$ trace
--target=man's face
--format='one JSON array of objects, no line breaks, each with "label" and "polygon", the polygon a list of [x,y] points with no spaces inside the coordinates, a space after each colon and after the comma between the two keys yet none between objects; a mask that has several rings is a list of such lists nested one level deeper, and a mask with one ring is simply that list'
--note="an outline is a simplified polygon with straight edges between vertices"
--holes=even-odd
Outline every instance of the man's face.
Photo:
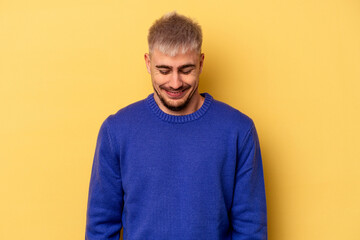
[{"label": "man's face", "polygon": [[145,53],[145,60],[148,71],[151,75],[153,87],[155,92],[154,97],[161,110],[169,114],[176,115],[182,115],[189,114],[197,110],[201,106],[202,98],[198,92],[199,76],[202,70],[204,55],[196,51],[189,51],[185,53],[179,53],[174,56],[170,56],[163,53],[157,49],[154,49],[151,55]]}]

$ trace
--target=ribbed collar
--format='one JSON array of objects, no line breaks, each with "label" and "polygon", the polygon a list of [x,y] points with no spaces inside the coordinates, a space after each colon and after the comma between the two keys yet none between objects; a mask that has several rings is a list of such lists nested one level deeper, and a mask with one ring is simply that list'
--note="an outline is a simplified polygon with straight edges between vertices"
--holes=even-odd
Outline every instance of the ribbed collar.
[{"label": "ribbed collar", "polygon": [[198,110],[193,113],[186,115],[179,115],[181,116],[175,115],[171,115],[164,112],[160,109],[156,102],[154,98],[154,93],[151,93],[146,99],[146,101],[151,110],[152,111],[161,119],[168,122],[177,123],[184,123],[195,120],[203,116],[209,108],[212,102],[213,102],[213,98],[210,94],[206,93],[202,93],[201,95],[205,97],[204,103],[202,105]]}]

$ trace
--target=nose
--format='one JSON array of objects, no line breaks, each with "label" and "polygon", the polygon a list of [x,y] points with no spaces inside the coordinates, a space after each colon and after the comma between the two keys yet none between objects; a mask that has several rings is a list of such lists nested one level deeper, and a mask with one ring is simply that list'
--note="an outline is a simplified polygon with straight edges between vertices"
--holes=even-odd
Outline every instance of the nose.
[{"label": "nose", "polygon": [[183,86],[183,82],[182,81],[181,76],[178,72],[174,71],[171,75],[169,83],[169,87],[171,87],[173,89],[178,89],[182,87]]}]

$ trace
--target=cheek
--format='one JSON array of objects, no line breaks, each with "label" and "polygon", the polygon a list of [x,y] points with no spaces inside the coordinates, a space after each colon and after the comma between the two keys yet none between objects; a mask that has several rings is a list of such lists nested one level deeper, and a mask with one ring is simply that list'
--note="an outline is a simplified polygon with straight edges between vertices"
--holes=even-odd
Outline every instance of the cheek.
[{"label": "cheek", "polygon": [[186,75],[188,76],[184,77],[184,82],[185,82],[191,85],[196,85],[198,81],[198,79],[199,79],[197,74],[189,74],[191,75]]},{"label": "cheek", "polygon": [[152,81],[154,85],[161,85],[166,83],[167,81],[167,77],[161,74],[155,74],[153,75],[152,76]]}]

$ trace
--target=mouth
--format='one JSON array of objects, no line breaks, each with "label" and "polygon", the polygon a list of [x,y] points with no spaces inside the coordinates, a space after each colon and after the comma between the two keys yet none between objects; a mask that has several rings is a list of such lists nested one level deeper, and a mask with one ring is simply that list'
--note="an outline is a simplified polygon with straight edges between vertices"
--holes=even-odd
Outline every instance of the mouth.
[{"label": "mouth", "polygon": [[185,96],[186,92],[187,92],[188,88],[183,89],[174,91],[176,90],[170,90],[164,89],[164,90],[169,98],[174,99],[180,99]]}]

